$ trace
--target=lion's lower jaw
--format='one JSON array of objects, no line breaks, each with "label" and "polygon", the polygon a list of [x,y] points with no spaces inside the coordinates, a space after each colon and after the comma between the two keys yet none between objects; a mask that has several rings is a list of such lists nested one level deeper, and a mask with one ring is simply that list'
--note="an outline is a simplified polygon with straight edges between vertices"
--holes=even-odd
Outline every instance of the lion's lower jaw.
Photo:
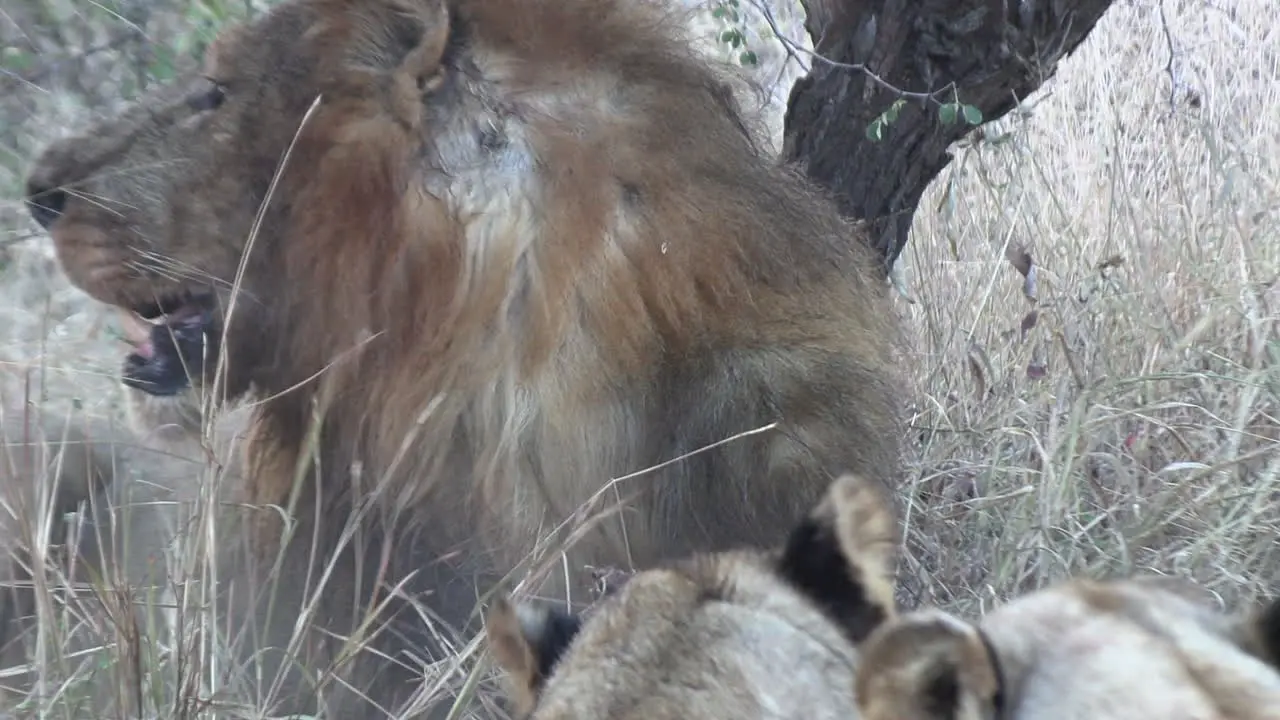
[{"label": "lion's lower jaw", "polygon": [[198,418],[192,423],[192,410],[184,394],[169,396],[157,396],[123,381],[122,387],[126,420],[130,429],[135,433],[144,437],[154,434],[171,435],[199,430]]},{"label": "lion's lower jaw", "polygon": [[198,441],[205,429],[205,404],[202,389],[197,386],[171,395],[159,395],[122,383],[126,422],[132,432],[144,438],[153,437],[166,442],[176,442],[188,440]]}]

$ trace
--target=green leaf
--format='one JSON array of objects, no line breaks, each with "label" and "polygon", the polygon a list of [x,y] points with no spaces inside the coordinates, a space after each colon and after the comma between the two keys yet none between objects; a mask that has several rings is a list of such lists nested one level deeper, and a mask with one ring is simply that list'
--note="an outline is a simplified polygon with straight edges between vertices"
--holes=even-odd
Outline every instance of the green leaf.
[{"label": "green leaf", "polygon": [[758,65],[758,56],[752,51],[748,50],[741,53],[739,60],[740,59],[741,64],[746,65],[754,66]]},{"label": "green leaf", "polygon": [[718,19],[724,18],[727,13],[726,8],[722,6],[715,9],[712,14],[713,18]]},{"label": "green leaf", "polygon": [[983,121],[983,115],[980,109],[973,105],[965,104],[962,108],[963,115],[966,122],[971,125],[980,125]]},{"label": "green leaf", "polygon": [[942,123],[946,125],[951,125],[955,123],[957,118],[957,104],[953,103],[944,103],[939,109],[939,117]]},{"label": "green leaf", "polygon": [[868,125],[866,131],[866,137],[873,142],[877,142],[881,140],[883,135],[883,123],[881,119],[877,118]]},{"label": "green leaf", "polygon": [[230,19],[231,13],[226,4],[217,0],[200,0],[188,7],[190,18],[195,19],[201,19],[212,22],[216,25],[220,25]]},{"label": "green leaf", "polygon": [[739,30],[731,28],[723,32],[720,36],[720,41],[730,45],[735,49],[744,44],[745,39]]},{"label": "green leaf", "polygon": [[176,77],[176,55],[172,49],[157,44],[153,49],[151,61],[147,64],[147,74],[151,81],[166,82]]},{"label": "green leaf", "polygon": [[34,65],[34,55],[29,53],[24,52],[15,47],[7,47],[0,54],[0,67],[15,73],[20,73],[31,69]]}]

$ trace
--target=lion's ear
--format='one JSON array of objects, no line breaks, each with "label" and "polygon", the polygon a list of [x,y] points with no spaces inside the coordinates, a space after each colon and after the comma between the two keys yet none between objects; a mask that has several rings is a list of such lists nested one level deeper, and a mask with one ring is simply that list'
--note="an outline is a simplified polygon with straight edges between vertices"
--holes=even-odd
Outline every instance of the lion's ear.
[{"label": "lion's ear", "polygon": [[1002,702],[1002,684],[998,661],[976,627],[940,611],[928,610],[901,616],[874,631],[861,648],[854,689],[860,717],[866,720],[982,720],[996,716]]},{"label": "lion's ear", "polygon": [[1233,625],[1234,637],[1237,643],[1247,651],[1280,670],[1280,598],[1272,598],[1263,603],[1246,616],[1237,620]]},{"label": "lion's ear", "polygon": [[352,70],[392,74],[396,85],[404,81],[419,89],[425,89],[441,71],[441,61],[449,42],[452,18],[445,0],[335,0],[333,10],[338,12],[346,32],[349,49],[347,57]]},{"label": "lion's ear", "polygon": [[528,712],[544,682],[550,675],[556,663],[572,641],[580,626],[579,617],[550,608],[525,604],[513,604],[507,597],[499,597],[487,613],[485,622],[487,642],[496,662],[506,675],[515,702],[522,712]]},{"label": "lion's ear", "polygon": [[[337,93],[349,95],[347,99],[362,98],[365,102],[357,107],[368,116],[389,120],[413,134],[420,127],[424,114],[424,97],[442,85],[448,72],[445,55],[450,45],[453,18],[444,0],[319,0],[323,3],[320,24],[313,32],[313,42],[325,46],[341,45],[345,50],[335,54],[342,58],[340,66],[331,70],[330,82],[347,88]],[[367,125],[373,137],[385,137],[385,125]]]},{"label": "lion's ear", "polygon": [[1280,598],[1273,598],[1264,605],[1256,615],[1254,621],[1260,645],[1273,665],[1280,669]]},{"label": "lion's ear", "polygon": [[852,475],[843,475],[829,486],[826,496],[790,534],[777,566],[783,577],[812,600],[840,625],[854,642],[860,641],[895,612],[893,580],[897,538],[895,513],[891,502],[875,481]]}]

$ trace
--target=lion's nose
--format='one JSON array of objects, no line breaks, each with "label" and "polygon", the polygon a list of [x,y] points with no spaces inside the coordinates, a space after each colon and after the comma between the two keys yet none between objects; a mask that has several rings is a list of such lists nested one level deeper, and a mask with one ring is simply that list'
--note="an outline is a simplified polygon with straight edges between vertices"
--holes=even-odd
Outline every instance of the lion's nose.
[{"label": "lion's nose", "polygon": [[39,181],[33,178],[28,181],[27,185],[25,202],[32,217],[38,224],[47,229],[60,217],[64,209],[67,198],[66,192],[59,188]]}]

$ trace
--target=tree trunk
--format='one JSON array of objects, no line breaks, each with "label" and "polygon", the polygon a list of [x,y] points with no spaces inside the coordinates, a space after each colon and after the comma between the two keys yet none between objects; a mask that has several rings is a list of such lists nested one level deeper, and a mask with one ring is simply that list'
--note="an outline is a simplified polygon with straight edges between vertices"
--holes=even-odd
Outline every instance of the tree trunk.
[{"label": "tree trunk", "polygon": [[[928,185],[952,159],[947,147],[974,128],[954,106],[946,110],[941,106],[958,101],[981,110],[982,123],[1005,115],[1055,73],[1058,63],[1086,37],[1113,0],[803,0],[815,52],[809,73],[797,82],[790,95],[784,129],[784,158],[799,162],[810,176],[836,193],[844,214],[871,221],[873,244],[884,259],[886,272],[904,247],[918,202]],[[880,124],[881,138],[871,140],[866,129],[899,98],[904,99],[893,122]]]}]

